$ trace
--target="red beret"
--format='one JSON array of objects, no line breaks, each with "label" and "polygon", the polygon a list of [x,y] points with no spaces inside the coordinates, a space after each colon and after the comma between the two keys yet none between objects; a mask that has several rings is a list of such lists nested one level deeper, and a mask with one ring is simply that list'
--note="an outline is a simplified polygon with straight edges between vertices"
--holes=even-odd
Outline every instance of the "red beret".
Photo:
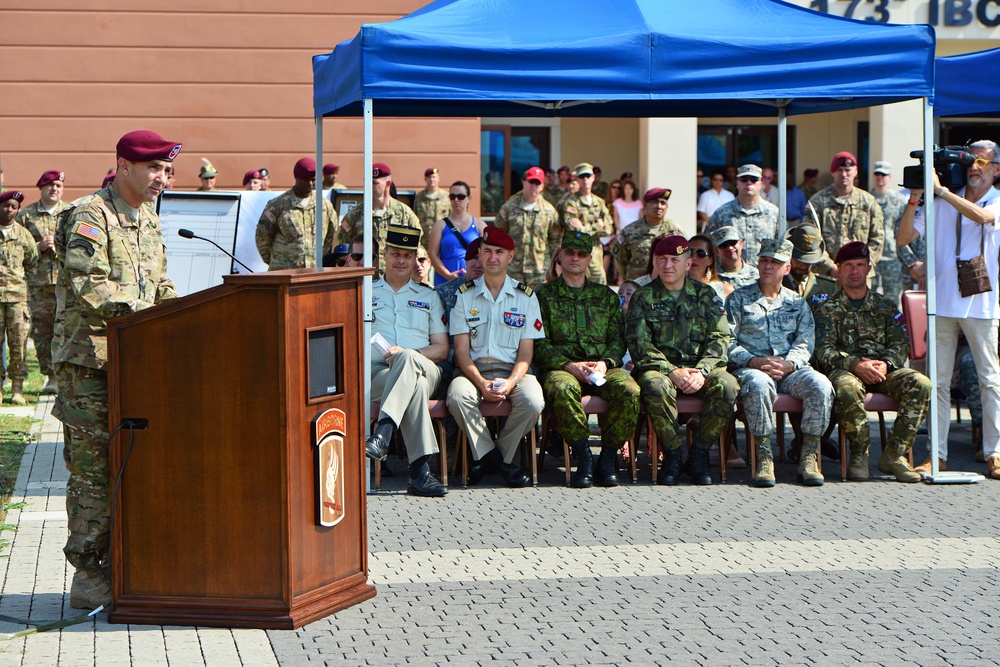
[{"label": "red beret", "polygon": [[670,189],[662,188],[650,188],[643,196],[643,202],[646,203],[661,199],[669,200],[672,191]]},{"label": "red beret", "polygon": [[323,175],[330,175],[337,174],[340,168],[338,164],[328,163],[323,166]]},{"label": "red beret", "polygon": [[653,252],[654,256],[669,255],[675,256],[682,255],[690,249],[688,242],[684,237],[675,235],[662,238],[656,243]]},{"label": "red beret", "polygon": [[296,162],[293,168],[293,175],[296,179],[303,180],[313,180],[316,176],[316,164],[314,158],[303,157]]},{"label": "red beret", "polygon": [[64,174],[63,172],[55,170],[48,170],[41,175],[36,184],[36,187],[41,188],[55,181],[65,181]]},{"label": "red beret", "polygon": [[480,247],[482,243],[482,237],[478,237],[468,244],[465,256],[465,260],[467,261],[478,258]]},{"label": "red beret", "polygon": [[537,167],[531,167],[525,171],[523,176],[523,180],[536,180],[542,183],[545,181],[545,174],[541,168]]},{"label": "red beret", "polygon": [[23,194],[19,191],[12,191],[14,190],[0,193],[0,204],[12,199],[18,201],[19,203],[23,203],[24,198]]},{"label": "red beret", "polygon": [[438,173],[438,169],[436,167],[432,167],[425,170],[424,175],[425,178]]},{"label": "red beret", "polygon": [[831,167],[830,169],[831,173],[836,171],[842,166],[857,166],[857,158],[851,153],[846,150],[835,155],[831,163]]},{"label": "red beret", "polygon": [[515,249],[515,244],[512,238],[503,230],[497,227],[488,226],[483,233],[481,244],[500,247],[512,251]]},{"label": "red beret", "polygon": [[870,250],[864,242],[854,241],[846,244],[841,247],[837,253],[835,261],[838,264],[846,261],[858,259],[865,259],[870,261]]},{"label": "red beret", "polygon": [[148,130],[140,130],[126,133],[118,142],[116,148],[116,154],[121,157],[132,162],[148,162],[156,160],[173,161],[182,148],[182,144],[166,140],[156,133]]},{"label": "red beret", "polygon": [[102,189],[106,187],[112,183],[115,179],[116,173],[113,172],[106,175],[103,180],[101,187]]},{"label": "red beret", "polygon": [[251,170],[246,172],[243,178],[243,186],[247,185],[251,180],[256,179],[261,179],[262,177],[259,171]]},{"label": "red beret", "polygon": [[808,178],[817,177],[819,173],[819,170],[815,168],[809,168],[804,171],[804,176]]},{"label": "red beret", "polygon": [[391,176],[392,172],[388,165],[381,163],[374,163],[372,169],[372,178],[379,178],[384,177]]}]

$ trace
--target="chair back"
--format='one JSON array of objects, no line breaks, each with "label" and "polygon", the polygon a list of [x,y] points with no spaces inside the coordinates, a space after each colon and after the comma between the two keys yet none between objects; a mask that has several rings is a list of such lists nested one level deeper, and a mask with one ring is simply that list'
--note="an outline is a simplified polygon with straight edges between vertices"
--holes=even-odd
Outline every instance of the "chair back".
[{"label": "chair back", "polygon": [[905,324],[909,333],[910,341],[909,359],[914,360],[922,360],[926,358],[927,352],[927,338],[928,324],[926,298],[926,291],[904,291],[902,297],[902,312]]}]

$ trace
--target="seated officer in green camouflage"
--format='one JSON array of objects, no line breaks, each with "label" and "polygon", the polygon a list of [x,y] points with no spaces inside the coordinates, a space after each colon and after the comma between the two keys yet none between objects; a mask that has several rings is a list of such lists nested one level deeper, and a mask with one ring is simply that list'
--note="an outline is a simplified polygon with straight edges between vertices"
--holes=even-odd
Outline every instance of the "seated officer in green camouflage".
[{"label": "seated officer in green camouflage", "polygon": [[778,393],[788,394],[803,401],[802,429],[804,442],[798,470],[798,481],[807,486],[822,486],[824,479],[819,468],[820,438],[827,428],[833,402],[833,389],[827,377],[808,366],[815,342],[813,314],[803,298],[780,283],[788,272],[792,251],[792,242],[766,238],[761,240],[758,262],[760,277],[756,284],[738,289],[727,298],[726,306],[732,337],[729,348],[729,368],[740,384],[740,398],[750,431],[755,439],[757,462],[755,487],[772,487],[775,483],[771,441],[775,428],[773,405]]},{"label": "seated officer in green camouflage", "polygon": [[848,242],[840,248],[835,259],[839,271],[838,284],[842,288],[816,311],[817,335],[816,358],[822,370],[829,376],[835,390],[835,414],[850,443],[850,462],[847,479],[861,482],[869,477],[870,424],[863,403],[867,391],[887,394],[899,403],[900,407],[878,466],[880,472],[894,475],[899,482],[918,482],[922,477],[910,467],[906,458],[927,411],[931,386],[927,377],[912,369],[903,367],[909,352],[909,340],[900,314],[895,303],[867,288],[867,278],[871,269],[869,248],[864,242]]},{"label": "seated officer in green camouflage", "polygon": [[[6,373],[12,378],[11,400],[14,404],[25,405],[26,401],[23,395],[23,382],[27,378],[26,345],[30,327],[30,318],[28,308],[28,290],[26,277],[35,270],[39,257],[37,246],[30,232],[15,221],[24,195],[18,191],[0,192],[0,336],[5,335],[9,351]],[[0,396],[5,378],[4,369],[0,368]]]},{"label": "seated officer in green camouflage", "polygon": [[635,222],[627,226],[621,233],[621,240],[612,247],[619,275],[625,280],[635,280],[646,275],[652,246],[657,239],[674,234],[682,236],[682,230],[673,221],[666,217],[668,210],[671,190],[664,188],[651,188],[643,196],[644,207],[642,216]]},{"label": "seated officer in green camouflage", "polygon": [[825,245],[819,229],[812,222],[805,222],[788,229],[785,238],[791,242],[793,247],[789,273],[784,278],[783,285],[794,291],[805,299],[813,311],[835,294],[837,287],[837,282],[827,276],[814,273],[812,267],[823,260],[826,255]]},{"label": "seated officer in green camouflage", "polygon": [[[574,169],[574,174],[579,185],[579,191],[572,194],[562,201],[559,208],[560,220],[558,233],[559,237],[579,230],[596,238],[612,233],[614,228],[613,219],[606,202],[591,191],[595,180],[594,169],[590,163],[579,163]],[[589,279],[602,284],[607,283],[603,263],[603,246],[597,246],[594,251],[588,273]]]},{"label": "seated officer in green camouflage", "polygon": [[[562,275],[554,281],[543,285],[537,292],[546,337],[535,343],[535,361],[544,375],[542,386],[547,405],[551,406],[563,434],[571,444],[578,463],[571,485],[585,489],[595,483],[599,486],[617,486],[616,453],[635,431],[639,410],[639,388],[628,372],[622,369],[622,358],[625,354],[624,321],[618,296],[609,288],[586,278],[594,246],[593,237],[581,232],[570,232],[562,237],[560,256]],[[610,406],[601,440],[601,453],[595,471],[589,443],[590,432],[581,401],[583,395],[596,395],[606,400]]]},{"label": "seated officer in green camouflage", "polygon": [[541,196],[545,175],[540,167],[531,167],[524,173],[521,192],[514,195],[502,205],[492,225],[505,231],[515,241],[516,249],[507,271],[511,278],[534,289],[544,283],[550,260],[550,248],[554,248],[559,239],[558,214],[554,206]]},{"label": "seated officer in green camouflage", "polygon": [[670,236],[658,241],[652,252],[660,277],[633,293],[626,318],[626,342],[634,364],[633,376],[640,386],[642,404],[652,420],[654,431],[664,452],[664,461],[657,480],[658,484],[673,485],[678,484],[683,454],[678,426],[676,401],[678,392],[704,399],[706,403],[694,445],[685,469],[696,484],[705,485],[713,483],[709,471],[709,452],[731,420],[739,387],[735,378],[726,371],[730,332],[723,303],[712,286],[686,278],[692,256],[687,240],[679,236]]}]

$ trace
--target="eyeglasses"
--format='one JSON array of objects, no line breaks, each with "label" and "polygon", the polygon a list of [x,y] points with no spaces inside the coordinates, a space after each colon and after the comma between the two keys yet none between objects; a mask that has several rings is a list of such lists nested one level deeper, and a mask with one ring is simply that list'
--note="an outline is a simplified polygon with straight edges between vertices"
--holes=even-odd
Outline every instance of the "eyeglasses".
[{"label": "eyeglasses", "polygon": [[364,253],[352,253],[351,252],[350,257],[353,261],[362,261],[364,257]]},{"label": "eyeglasses", "polygon": [[428,258],[424,257],[418,257],[416,261],[422,264],[425,263],[426,263],[430,260]]},{"label": "eyeglasses", "polygon": [[458,194],[450,193],[449,195],[449,199],[453,201],[456,200],[460,201],[464,201],[467,197],[467,195],[465,194]]},{"label": "eyeglasses", "polygon": [[737,241],[732,240],[721,243],[717,246],[722,249],[726,249],[732,247],[733,247],[739,242]]},{"label": "eyeglasses", "polygon": [[1000,164],[1000,162],[988,160],[984,158],[977,158],[973,161],[977,167],[984,168],[989,164]]},{"label": "eyeglasses", "polygon": [[749,182],[755,183],[761,180],[757,177],[753,176],[740,176],[737,180],[744,183]]},{"label": "eyeglasses", "polygon": [[693,255],[701,259],[708,257],[708,251],[704,249],[699,248],[697,249],[692,249]]}]

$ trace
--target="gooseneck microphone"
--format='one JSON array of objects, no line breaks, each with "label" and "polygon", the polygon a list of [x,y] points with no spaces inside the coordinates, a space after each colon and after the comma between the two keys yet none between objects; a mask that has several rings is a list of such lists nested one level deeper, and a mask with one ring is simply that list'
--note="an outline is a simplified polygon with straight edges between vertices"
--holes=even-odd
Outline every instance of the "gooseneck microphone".
[{"label": "gooseneck microphone", "polygon": [[220,246],[210,239],[195,235],[192,231],[183,228],[178,230],[178,235],[187,239],[198,239],[210,243],[236,262],[248,272],[253,273],[252,269],[242,262],[234,255]]}]

